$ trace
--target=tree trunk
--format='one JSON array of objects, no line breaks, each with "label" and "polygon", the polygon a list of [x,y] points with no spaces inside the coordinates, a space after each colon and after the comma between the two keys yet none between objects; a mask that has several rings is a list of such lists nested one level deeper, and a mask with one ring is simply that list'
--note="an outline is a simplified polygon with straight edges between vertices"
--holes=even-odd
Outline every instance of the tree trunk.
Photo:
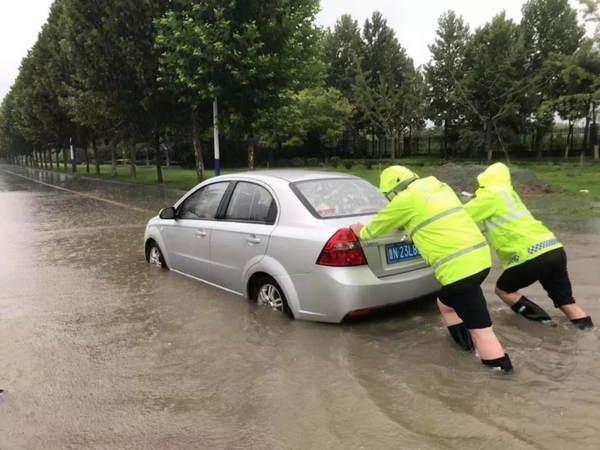
[{"label": "tree trunk", "polygon": [[446,118],[444,121],[443,146],[442,149],[442,158],[447,160],[448,156],[448,121]]},{"label": "tree trunk", "polygon": [[155,160],[157,175],[157,184],[164,184],[161,162],[160,136],[160,131],[158,126],[156,126],[154,140]]},{"label": "tree trunk", "polygon": [[86,166],[86,173],[89,174],[90,172],[90,164],[89,153],[89,149],[87,144],[85,144],[83,149],[84,151],[85,160]]},{"label": "tree trunk", "polygon": [[42,159],[42,163],[43,169],[47,169],[48,168],[47,161],[47,156],[45,151],[43,150],[41,150],[40,153]]},{"label": "tree trunk", "polygon": [[573,121],[569,120],[568,128],[568,132],[566,142],[564,157],[564,160],[568,160],[569,156],[569,152],[570,148],[571,140],[573,134],[573,130],[574,126]]},{"label": "tree trunk", "polygon": [[99,175],[100,173],[100,163],[98,154],[97,143],[95,138],[92,139],[93,156],[95,167],[95,173]]},{"label": "tree trunk", "polygon": [[510,165],[510,158],[509,153],[506,147],[505,146],[500,133],[496,124],[495,122],[494,125],[494,129],[501,149],[505,157],[506,163]]},{"label": "tree trunk", "polygon": [[115,177],[116,175],[117,177],[117,171],[116,150],[116,145],[115,141],[110,141],[111,159],[111,176]]},{"label": "tree trunk", "polygon": [[68,169],[68,158],[67,153],[68,151],[66,147],[64,147],[63,150],[63,166],[65,173]]},{"label": "tree trunk", "polygon": [[48,149],[49,166],[52,171],[54,168],[52,152],[52,149]]},{"label": "tree trunk", "polygon": [[598,140],[598,133],[596,115],[596,110],[597,106],[595,102],[592,102],[592,113],[593,119],[592,130],[593,130],[591,138],[591,142],[593,146],[593,150],[594,160],[599,160],[600,158]]},{"label": "tree trunk", "polygon": [[130,150],[129,148],[130,169],[130,176],[135,179],[137,175],[136,156],[136,146],[135,144],[132,140],[130,143],[129,141]]},{"label": "tree trunk", "polygon": [[195,160],[197,179],[199,182],[203,180],[205,176],[205,172],[203,158],[203,152],[198,121],[198,117],[196,108],[192,107],[191,113],[192,129],[192,138],[195,157]]},{"label": "tree trunk", "polygon": [[493,157],[493,152],[491,144],[491,127],[489,121],[485,126],[485,151],[487,155],[487,160],[489,164],[492,161]]},{"label": "tree trunk", "polygon": [[248,144],[248,169],[250,170],[254,170],[255,162],[255,146],[256,148],[255,141],[251,139]]},{"label": "tree trunk", "polygon": [[536,159],[538,160],[542,160],[543,158],[543,144],[544,138],[546,134],[542,127],[538,125],[535,130],[535,143]]},{"label": "tree trunk", "polygon": [[165,151],[164,149],[165,155],[165,163],[166,167],[170,167],[170,162],[169,145],[167,144],[165,144]]},{"label": "tree trunk", "polygon": [[586,118],[584,130],[584,137],[582,149],[581,152],[584,156],[588,148],[589,142],[590,119],[589,114]]}]

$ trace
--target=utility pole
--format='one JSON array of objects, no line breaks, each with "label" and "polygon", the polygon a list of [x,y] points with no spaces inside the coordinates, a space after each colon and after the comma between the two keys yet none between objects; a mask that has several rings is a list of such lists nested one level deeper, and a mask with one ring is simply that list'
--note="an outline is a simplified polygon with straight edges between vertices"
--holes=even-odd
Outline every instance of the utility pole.
[{"label": "utility pole", "polygon": [[213,103],[213,118],[214,140],[214,149],[215,171],[215,176],[219,176],[221,171],[220,156],[219,130],[218,107],[218,101],[216,96]]},{"label": "utility pole", "polygon": [[75,156],[74,148],[71,136],[69,139],[70,149],[70,156],[71,160],[72,172],[75,173],[77,172],[77,164]]}]

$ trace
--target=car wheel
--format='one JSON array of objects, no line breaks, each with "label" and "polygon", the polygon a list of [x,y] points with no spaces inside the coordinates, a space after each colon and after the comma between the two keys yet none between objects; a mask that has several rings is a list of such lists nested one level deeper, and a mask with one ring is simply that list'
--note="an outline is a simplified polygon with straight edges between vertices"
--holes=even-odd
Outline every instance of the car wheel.
[{"label": "car wheel", "polygon": [[278,283],[272,277],[262,277],[257,283],[257,287],[255,291],[254,299],[259,306],[269,308],[286,314],[293,318],[292,313],[288,305],[286,297]]},{"label": "car wheel", "polygon": [[149,246],[147,256],[148,263],[155,267],[159,267],[165,269],[167,268],[163,255],[158,245],[153,241]]}]

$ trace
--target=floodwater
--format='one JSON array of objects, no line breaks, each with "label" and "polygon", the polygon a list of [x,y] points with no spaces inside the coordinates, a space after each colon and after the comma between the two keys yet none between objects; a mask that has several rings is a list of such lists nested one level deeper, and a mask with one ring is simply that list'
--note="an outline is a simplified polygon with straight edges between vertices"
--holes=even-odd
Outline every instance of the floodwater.
[{"label": "floodwater", "polygon": [[[600,448],[600,328],[585,333],[574,329],[554,310],[559,326],[554,328],[527,322],[502,305],[491,293],[497,268],[486,282],[486,293],[497,332],[511,356],[516,369],[514,375],[502,376],[484,368],[474,356],[455,350],[432,302],[413,304],[392,313],[350,324],[330,325],[294,321],[235,296],[172,273],[149,267],[144,261],[142,243],[144,224],[157,208],[169,204],[181,193],[53,176],[26,173],[42,183],[56,183],[70,191],[60,190],[6,172],[6,166],[0,168],[0,387],[7,391],[0,397],[0,449],[120,448],[139,449],[400,449],[527,449]],[[599,286],[600,234],[591,226],[574,226],[564,217],[558,235],[566,243],[578,302],[600,323]],[[538,286],[526,291],[550,310],[550,304]]]}]

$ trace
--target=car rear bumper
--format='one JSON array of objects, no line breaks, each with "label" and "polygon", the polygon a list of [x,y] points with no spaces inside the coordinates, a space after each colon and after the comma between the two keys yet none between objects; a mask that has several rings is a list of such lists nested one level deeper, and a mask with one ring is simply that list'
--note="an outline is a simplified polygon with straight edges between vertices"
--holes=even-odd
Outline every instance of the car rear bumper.
[{"label": "car rear bumper", "polygon": [[379,308],[408,301],[429,295],[439,290],[440,286],[434,277],[433,270],[429,267],[383,278],[377,278],[367,266],[344,268],[324,267],[320,266],[311,273],[282,278],[278,280],[286,292],[285,284],[292,284],[294,288],[288,296],[292,295],[296,297],[288,300],[296,318],[301,319],[326,322],[340,322],[350,313],[358,310]]}]

